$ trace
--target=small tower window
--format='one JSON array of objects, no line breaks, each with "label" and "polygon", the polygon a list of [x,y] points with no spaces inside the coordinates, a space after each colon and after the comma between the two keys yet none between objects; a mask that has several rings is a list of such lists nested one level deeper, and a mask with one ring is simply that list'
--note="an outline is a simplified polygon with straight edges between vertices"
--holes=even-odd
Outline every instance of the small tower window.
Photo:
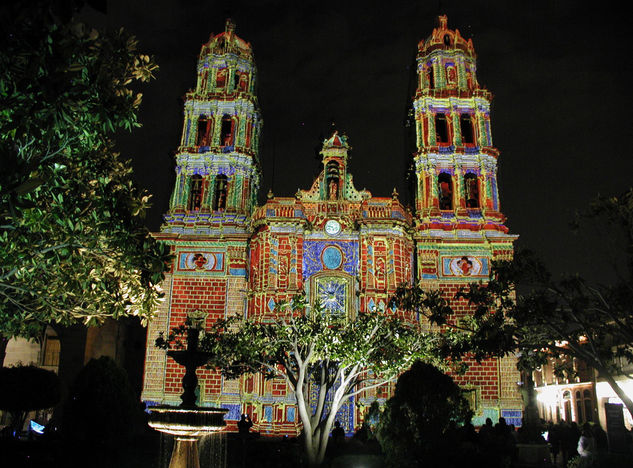
[{"label": "small tower window", "polygon": [[435,116],[436,140],[438,144],[448,144],[449,140],[448,123],[446,115],[443,113],[437,113]]},{"label": "small tower window", "polygon": [[432,64],[431,64],[427,66],[426,71],[428,85],[430,89],[434,89],[435,88],[434,79],[434,73]]},{"label": "small tower window", "polygon": [[203,180],[200,175],[192,175],[190,183],[190,189],[188,206],[188,210],[191,211],[199,210],[201,206],[202,202],[202,186]]},{"label": "small tower window", "polygon": [[220,144],[223,146],[231,146],[233,143],[233,133],[234,123],[230,116],[224,115],[222,119],[221,133],[221,137]]},{"label": "small tower window", "polygon": [[217,71],[216,80],[216,88],[220,88],[221,89],[225,87],[226,83],[227,74],[227,70],[226,68],[222,68]]},{"label": "small tower window", "polygon": [[236,90],[238,89],[240,80],[241,74],[239,71],[235,71],[234,76],[234,89]]},{"label": "small tower window", "polygon": [[438,190],[439,206],[440,210],[453,210],[453,195],[452,178],[450,174],[443,172],[438,175]]},{"label": "small tower window", "polygon": [[470,114],[462,114],[460,117],[460,127],[462,139],[462,143],[467,144],[475,144],[474,133],[474,129],[472,117]]},{"label": "small tower window", "polygon": [[197,130],[196,145],[199,146],[209,146],[208,140],[210,128],[210,119],[204,116],[200,116],[198,120]]},{"label": "small tower window", "polygon": [[445,47],[446,46],[450,46],[451,44],[451,38],[449,34],[445,34],[443,39]]},{"label": "small tower window", "polygon": [[479,208],[480,205],[479,200],[479,192],[478,179],[476,175],[472,173],[467,173],[464,177],[465,194],[466,202],[466,206],[469,208]]},{"label": "small tower window", "polygon": [[224,211],[226,208],[226,204],[228,184],[227,176],[222,174],[215,177],[215,191],[213,205],[213,211]]},{"label": "small tower window", "polygon": [[327,163],[326,170],[326,179],[327,199],[332,200],[337,200],[339,197],[339,164],[335,161],[331,161]]}]

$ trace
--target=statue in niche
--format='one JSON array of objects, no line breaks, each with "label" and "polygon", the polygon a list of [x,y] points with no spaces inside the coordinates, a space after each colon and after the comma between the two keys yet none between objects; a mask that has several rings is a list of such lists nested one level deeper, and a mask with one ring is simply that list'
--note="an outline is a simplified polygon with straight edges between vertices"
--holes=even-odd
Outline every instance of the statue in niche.
[{"label": "statue in niche", "polygon": [[331,200],[335,200],[338,199],[338,184],[336,180],[335,179],[331,179],[329,183],[329,194],[328,198]]}]

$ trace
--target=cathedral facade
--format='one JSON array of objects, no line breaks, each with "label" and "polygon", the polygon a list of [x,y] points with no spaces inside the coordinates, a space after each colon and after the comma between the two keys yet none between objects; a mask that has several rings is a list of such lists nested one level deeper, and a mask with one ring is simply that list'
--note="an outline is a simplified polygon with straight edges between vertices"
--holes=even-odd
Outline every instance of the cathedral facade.
[{"label": "cathedral facade", "polygon": [[[304,290],[311,302],[319,299],[329,312],[352,317],[356,311],[381,311],[388,314],[409,314],[389,307],[389,299],[400,284],[419,284],[425,288],[440,289],[449,297],[470,282],[488,279],[492,260],[512,258],[515,235],[509,234],[500,211],[496,173],[499,153],[492,143],[490,121],[491,93],[478,85],[473,43],[447,27],[446,17],[439,17],[439,26],[417,46],[417,87],[413,100],[417,151],[411,156],[415,172],[415,205],[413,211],[401,203],[396,192],[386,197],[375,197],[367,190],[356,190],[349,167],[350,144],[346,136],[335,131],[323,143],[321,151],[323,169],[309,189],[299,189],[293,197],[278,197],[270,193],[264,205],[256,204],[259,185],[258,148],[263,123],[255,93],[257,76],[251,45],[235,35],[235,27],[229,20],[223,33],[212,35],[199,54],[196,88],[185,95],[183,135],[176,156],[176,180],[165,221],[156,237],[170,245],[174,258],[163,285],[167,297],[149,327],[142,399],[149,404],[178,404],[184,370],[152,344],[158,333],[182,324],[190,313],[205,314],[207,323],[236,314],[265,319],[274,315],[276,304]],[[261,434],[296,435],[301,429],[294,397],[282,380],[266,380],[257,375],[228,381],[215,371],[199,368],[199,405],[222,406],[229,410],[225,419],[232,429],[242,413],[248,413]],[[520,377],[511,357],[473,363],[466,374],[455,379],[468,393],[477,425],[504,415],[509,423],[520,424],[523,409],[517,386]],[[363,394],[343,407],[338,417],[349,433],[359,424],[363,409],[376,399],[384,401],[390,394],[389,386]],[[453,303],[458,313],[469,314],[467,303]]]}]

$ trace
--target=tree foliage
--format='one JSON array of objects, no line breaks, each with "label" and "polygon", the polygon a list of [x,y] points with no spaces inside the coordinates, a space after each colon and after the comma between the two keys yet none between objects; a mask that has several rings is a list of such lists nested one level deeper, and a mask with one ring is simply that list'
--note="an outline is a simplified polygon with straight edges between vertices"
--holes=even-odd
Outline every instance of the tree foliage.
[{"label": "tree foliage", "polygon": [[[315,466],[322,462],[337,411],[350,397],[393,380],[417,359],[432,360],[434,356],[432,339],[418,330],[417,326],[379,312],[359,313],[352,319],[329,314],[317,303],[310,309],[304,296],[296,296],[292,302],[278,304],[274,319],[266,322],[249,319],[234,318],[226,321],[219,321],[202,337],[201,347],[212,354],[210,366],[222,369],[225,376],[234,377],[247,373],[261,373],[270,378],[282,378],[296,397],[299,415],[303,425],[306,454],[310,463]],[[178,348],[184,329],[180,327],[166,339],[159,338],[158,344],[165,347],[170,343]]]},{"label": "tree foliage", "polygon": [[0,367],[0,409],[7,411],[11,414],[11,424],[12,432],[20,431],[29,411],[51,408],[61,400],[61,381],[55,372],[30,365],[31,366]]},{"label": "tree foliage", "polygon": [[461,389],[450,376],[446,375],[432,365],[417,361],[404,373],[398,379],[393,397],[388,400],[377,424],[377,437],[390,466],[414,467],[421,466],[445,466],[449,453],[457,448],[447,445],[455,442],[446,435],[451,427],[451,422],[455,423],[470,420],[472,413]]},{"label": "tree foliage", "polygon": [[[513,261],[495,262],[489,283],[472,284],[467,288],[457,293],[457,299],[467,299],[475,313],[456,321],[451,305],[451,299],[441,292],[403,287],[397,291],[393,301],[401,308],[418,311],[435,324],[443,326],[440,348],[443,355],[457,358],[470,350],[478,360],[487,356],[518,352],[520,369],[530,371],[551,360],[571,363],[573,359],[580,359],[598,371],[633,415],[633,402],[615,382],[615,377],[622,373],[622,363],[633,363],[633,285],[631,273],[633,267],[633,190],[618,197],[598,198],[584,216],[594,222],[599,221],[623,231],[626,242],[626,255],[621,256],[629,268],[629,273],[608,285],[594,283],[573,274],[556,280],[539,259],[529,252],[518,253]],[[561,373],[572,372],[571,366],[557,368]]]},{"label": "tree foliage", "polygon": [[115,361],[108,357],[104,356],[97,359],[91,359],[78,374],[69,391],[68,398],[64,406],[62,425],[62,430],[65,437],[76,442],[91,441],[97,441],[101,444],[113,446],[125,441],[132,433],[136,425],[140,423],[142,416],[138,400],[129,382],[127,374]]},{"label": "tree foliage", "polygon": [[151,238],[143,223],[143,215],[150,197],[133,186],[130,163],[114,152],[112,137],[117,130],[130,130],[138,126],[137,113],[142,95],[133,91],[135,83],[149,81],[157,67],[151,58],[138,52],[136,39],[121,30],[110,33],[99,32],[75,21],[58,15],[57,3],[41,2],[17,2],[1,7],[0,66],[0,242],[0,333],[4,338],[16,336],[36,337],[47,323],[70,324],[79,321],[92,326],[107,317],[134,315],[147,318],[161,296],[158,286],[163,277],[168,249]]}]

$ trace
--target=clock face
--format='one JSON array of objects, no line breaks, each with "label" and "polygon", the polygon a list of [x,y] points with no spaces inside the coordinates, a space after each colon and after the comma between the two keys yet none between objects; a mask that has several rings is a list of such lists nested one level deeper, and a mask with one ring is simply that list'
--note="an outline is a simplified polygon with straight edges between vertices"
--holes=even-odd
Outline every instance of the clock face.
[{"label": "clock face", "polygon": [[341,231],[341,226],[339,222],[335,220],[328,220],[325,225],[325,230],[328,235],[334,236],[340,233]]}]

